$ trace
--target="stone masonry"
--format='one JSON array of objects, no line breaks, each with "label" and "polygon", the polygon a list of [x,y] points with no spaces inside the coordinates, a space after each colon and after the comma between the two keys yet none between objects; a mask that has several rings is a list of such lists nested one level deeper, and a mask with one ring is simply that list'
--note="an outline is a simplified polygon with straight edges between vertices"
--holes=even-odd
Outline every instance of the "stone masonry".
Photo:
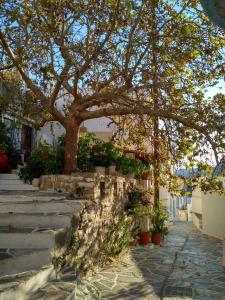
[{"label": "stone masonry", "polygon": [[95,173],[75,173],[71,175],[46,175],[41,177],[40,190],[51,191],[70,192],[68,199],[82,199],[83,205],[81,210],[75,214],[72,220],[71,227],[70,238],[66,246],[57,253],[54,260],[56,266],[60,268],[70,265],[74,266],[78,274],[82,271],[85,273],[96,265],[101,264],[105,259],[104,251],[106,247],[109,229],[117,222],[118,218],[124,210],[124,206],[128,198],[128,189],[137,183],[134,179],[127,179],[123,177],[105,176]]}]

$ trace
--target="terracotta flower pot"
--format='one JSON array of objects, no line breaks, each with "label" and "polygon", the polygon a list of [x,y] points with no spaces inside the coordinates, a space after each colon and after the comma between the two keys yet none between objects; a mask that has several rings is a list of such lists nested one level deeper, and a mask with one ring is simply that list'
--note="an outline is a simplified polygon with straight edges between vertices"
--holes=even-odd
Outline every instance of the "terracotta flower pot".
[{"label": "terracotta flower pot", "polygon": [[143,245],[148,245],[146,244],[150,243],[150,237],[151,237],[149,232],[141,232],[140,235],[140,243]]},{"label": "terracotta flower pot", "polygon": [[8,158],[3,150],[0,150],[0,173],[6,172],[8,167],[8,160],[9,162]]},{"label": "terracotta flower pot", "polygon": [[149,178],[150,173],[149,172],[145,172],[141,175],[141,179],[144,180],[148,180]]},{"label": "terracotta flower pot", "polygon": [[161,234],[159,233],[152,233],[152,243],[154,243],[156,245],[160,245],[161,241]]},{"label": "terracotta flower pot", "polygon": [[135,247],[136,245],[136,241],[134,240],[132,240],[129,245],[131,247]]}]

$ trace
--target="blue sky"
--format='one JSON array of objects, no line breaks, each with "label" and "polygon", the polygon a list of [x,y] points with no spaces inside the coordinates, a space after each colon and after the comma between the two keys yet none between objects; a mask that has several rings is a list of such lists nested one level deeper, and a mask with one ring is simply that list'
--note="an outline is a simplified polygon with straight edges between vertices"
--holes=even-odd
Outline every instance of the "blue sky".
[{"label": "blue sky", "polygon": [[211,97],[218,93],[224,93],[225,95],[225,80],[223,79],[221,79],[217,85],[213,87],[209,87],[207,93],[206,92],[207,97]]}]

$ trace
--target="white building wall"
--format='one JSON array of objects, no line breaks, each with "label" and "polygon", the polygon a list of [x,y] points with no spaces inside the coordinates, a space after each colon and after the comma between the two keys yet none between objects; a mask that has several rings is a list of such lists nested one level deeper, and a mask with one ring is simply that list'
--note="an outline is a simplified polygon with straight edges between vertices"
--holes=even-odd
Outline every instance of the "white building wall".
[{"label": "white building wall", "polygon": [[192,221],[195,227],[196,227],[200,230],[202,230],[202,193],[200,189],[195,189],[192,193]]},{"label": "white building wall", "polygon": [[173,220],[176,216],[176,200],[170,193],[167,188],[161,186],[159,192],[159,197],[161,202],[167,209],[171,220]]},{"label": "white building wall", "polygon": [[203,228],[202,232],[205,234],[218,238],[223,239],[225,239],[225,196],[220,194],[216,192],[212,192],[214,193],[210,193],[202,194],[202,222]]},{"label": "white building wall", "polygon": [[192,193],[192,212],[199,214],[202,214],[202,193],[200,189],[195,189]]},{"label": "white building wall", "polygon": [[221,239],[225,239],[225,196],[217,192],[207,193],[201,192],[198,188],[193,192],[192,201],[192,220],[193,224],[205,234]]},{"label": "white building wall", "polygon": [[[104,118],[93,119],[85,121],[81,124],[81,127],[86,127],[87,131],[91,133],[95,133],[97,137],[104,140],[105,141],[109,141],[115,129],[115,126],[111,125],[108,128],[108,124],[112,121],[110,119],[103,117]],[[56,122],[49,122],[43,126],[38,132],[38,141],[45,141],[50,144],[56,142],[59,136],[66,132],[64,128],[60,123]]]}]

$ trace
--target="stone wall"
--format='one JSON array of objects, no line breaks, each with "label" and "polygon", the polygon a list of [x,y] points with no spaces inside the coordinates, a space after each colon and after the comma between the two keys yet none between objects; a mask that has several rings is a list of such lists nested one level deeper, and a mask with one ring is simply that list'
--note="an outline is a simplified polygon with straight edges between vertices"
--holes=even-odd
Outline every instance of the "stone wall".
[{"label": "stone wall", "polygon": [[66,247],[57,254],[55,258],[56,265],[73,265],[77,271],[77,274],[84,273],[103,262],[105,258],[105,251],[109,237],[108,232],[118,220],[119,216],[123,213],[125,204],[128,198],[128,192],[131,186],[137,184],[135,180],[122,177],[110,176],[105,176],[95,173],[75,173],[71,175],[48,175],[42,176],[40,188],[46,191],[56,191],[69,192],[69,198],[72,201],[78,199],[83,201],[83,206],[80,212],[75,214],[71,222],[71,227],[70,238]]}]

